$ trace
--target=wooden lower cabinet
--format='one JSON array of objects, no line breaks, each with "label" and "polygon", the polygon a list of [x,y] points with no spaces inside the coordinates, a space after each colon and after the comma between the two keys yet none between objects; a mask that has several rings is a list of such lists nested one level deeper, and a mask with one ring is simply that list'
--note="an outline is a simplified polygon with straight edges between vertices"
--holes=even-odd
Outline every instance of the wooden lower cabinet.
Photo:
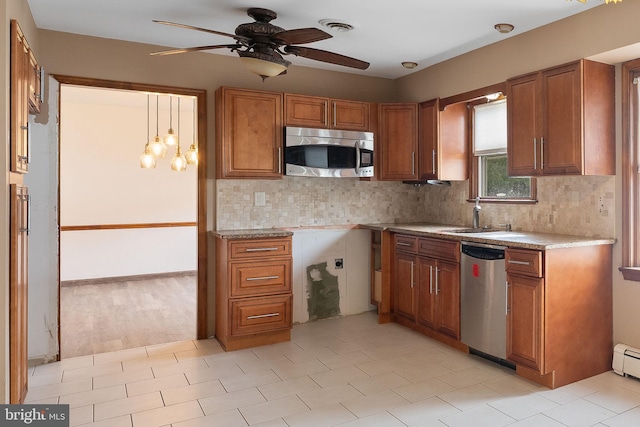
[{"label": "wooden lower cabinet", "polygon": [[15,404],[23,403],[26,397],[28,388],[28,248],[29,222],[29,205],[30,201],[27,187],[11,184],[10,189],[10,261],[9,274],[10,278],[9,293],[10,304],[9,309],[10,347],[10,403]]},{"label": "wooden lower cabinet", "polygon": [[431,337],[459,347],[460,325],[460,287],[459,242],[399,235],[395,235],[394,277],[394,319],[400,323],[420,331]]},{"label": "wooden lower cabinet", "polygon": [[611,367],[613,353],[612,290],[612,245],[603,245],[567,247],[542,251],[522,249],[507,249],[505,256],[508,288],[507,343],[507,358],[516,364],[516,370],[520,375],[551,388],[555,388],[608,371]]},{"label": "wooden lower cabinet", "polygon": [[292,325],[292,297],[291,274],[292,265],[291,236],[267,238],[233,239],[216,238],[216,337],[225,349],[229,351],[290,340],[290,332]]},{"label": "wooden lower cabinet", "polygon": [[543,278],[527,277],[508,273],[507,278],[508,289],[507,336],[507,359],[538,371],[542,370],[541,360],[542,330],[544,287],[544,282]]}]

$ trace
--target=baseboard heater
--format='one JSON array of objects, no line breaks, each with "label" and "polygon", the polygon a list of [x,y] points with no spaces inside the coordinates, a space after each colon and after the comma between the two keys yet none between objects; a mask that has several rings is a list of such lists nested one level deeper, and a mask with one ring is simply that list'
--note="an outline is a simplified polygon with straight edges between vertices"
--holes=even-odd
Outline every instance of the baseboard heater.
[{"label": "baseboard heater", "polygon": [[614,347],[614,351],[612,367],[614,372],[622,376],[631,376],[640,379],[640,349],[635,348],[622,344],[618,344]]}]

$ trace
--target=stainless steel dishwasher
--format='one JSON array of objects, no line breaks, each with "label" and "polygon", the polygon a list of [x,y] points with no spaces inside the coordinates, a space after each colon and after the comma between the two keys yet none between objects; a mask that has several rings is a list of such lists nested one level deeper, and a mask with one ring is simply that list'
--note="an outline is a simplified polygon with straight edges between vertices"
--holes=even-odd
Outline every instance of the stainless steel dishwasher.
[{"label": "stainless steel dishwasher", "polygon": [[506,359],[506,319],[507,299],[505,264],[505,251],[506,247],[494,245],[464,242],[461,246],[461,341],[472,349],[502,360]]}]

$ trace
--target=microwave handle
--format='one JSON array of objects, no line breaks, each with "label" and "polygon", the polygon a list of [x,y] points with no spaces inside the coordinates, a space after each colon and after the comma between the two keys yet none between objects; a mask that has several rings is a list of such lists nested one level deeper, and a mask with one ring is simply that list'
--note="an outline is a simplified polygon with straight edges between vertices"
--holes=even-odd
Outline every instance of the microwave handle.
[{"label": "microwave handle", "polygon": [[361,154],[360,150],[359,141],[356,141],[355,145],[356,155],[356,160],[355,171],[358,176],[360,172],[361,160]]}]

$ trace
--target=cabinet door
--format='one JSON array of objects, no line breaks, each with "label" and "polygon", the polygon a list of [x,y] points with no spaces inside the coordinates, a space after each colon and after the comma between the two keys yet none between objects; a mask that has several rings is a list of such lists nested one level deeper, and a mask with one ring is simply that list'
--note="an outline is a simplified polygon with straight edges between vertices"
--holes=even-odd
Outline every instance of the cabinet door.
[{"label": "cabinet door", "polygon": [[438,260],[435,276],[435,285],[437,304],[437,331],[450,336],[459,340],[460,330],[460,273],[459,264],[440,260]]},{"label": "cabinet door", "polygon": [[11,119],[10,126],[11,130],[10,139],[11,154],[10,157],[10,169],[12,172],[27,173],[29,169],[29,140],[28,107],[29,61],[29,49],[25,39],[16,21],[12,19],[11,24],[11,59],[10,63],[11,85],[11,101],[10,115]]},{"label": "cabinet door", "polygon": [[417,180],[417,144],[418,138],[417,115],[417,104],[409,103],[402,104],[380,104],[379,109],[379,146],[381,153],[381,167],[380,180]]},{"label": "cabinet door", "polygon": [[436,307],[435,284],[436,264],[435,260],[428,258],[418,257],[418,299],[417,322],[422,325],[435,330],[436,328]]},{"label": "cabinet door", "polygon": [[438,179],[438,157],[440,153],[438,151],[439,125],[439,100],[435,99],[419,104],[419,158],[418,162],[419,166],[419,179]]},{"label": "cabinet door", "polygon": [[28,257],[29,197],[27,188],[11,184],[10,189],[10,271],[9,300],[10,298],[9,315],[10,339],[10,403],[14,404],[23,403],[27,393],[28,383],[27,379],[28,369],[28,335],[27,331],[28,321],[27,305],[28,301]]},{"label": "cabinet door", "polygon": [[540,278],[526,277],[507,273],[508,294],[507,323],[507,359],[514,362],[524,365],[542,372],[542,362],[543,346],[542,331],[544,288],[544,280]]},{"label": "cabinet door", "polygon": [[29,54],[28,81],[28,85],[29,113],[36,114],[40,113],[42,100],[42,80],[41,69],[32,51],[30,51]]},{"label": "cabinet door", "polygon": [[331,120],[331,127],[336,129],[360,131],[370,131],[370,103],[344,100],[331,100],[331,110],[332,115]]},{"label": "cabinet door", "polygon": [[542,162],[541,166],[543,174],[582,174],[582,105],[580,62],[542,72],[542,121],[543,127],[540,147]]},{"label": "cabinet door", "polygon": [[285,94],[285,126],[322,128],[329,128],[329,98],[306,96],[289,94]]},{"label": "cabinet door", "polygon": [[218,123],[216,143],[218,148],[217,153],[218,177],[223,178],[251,178],[258,179],[281,178],[282,134],[282,94],[276,93],[226,88],[221,88],[218,97],[217,109],[222,109],[216,113],[222,115],[222,119]]},{"label": "cabinet door", "polygon": [[508,163],[508,172],[510,176],[529,176],[539,174],[540,160],[539,150],[540,138],[540,130],[538,107],[540,103],[539,77],[537,73],[510,80],[507,83],[507,94],[508,136],[507,141]]},{"label": "cabinet door", "polygon": [[417,257],[414,255],[399,253],[395,253],[395,291],[394,306],[396,315],[401,315],[411,320],[415,320],[416,307],[415,288],[417,271],[416,266]]}]

